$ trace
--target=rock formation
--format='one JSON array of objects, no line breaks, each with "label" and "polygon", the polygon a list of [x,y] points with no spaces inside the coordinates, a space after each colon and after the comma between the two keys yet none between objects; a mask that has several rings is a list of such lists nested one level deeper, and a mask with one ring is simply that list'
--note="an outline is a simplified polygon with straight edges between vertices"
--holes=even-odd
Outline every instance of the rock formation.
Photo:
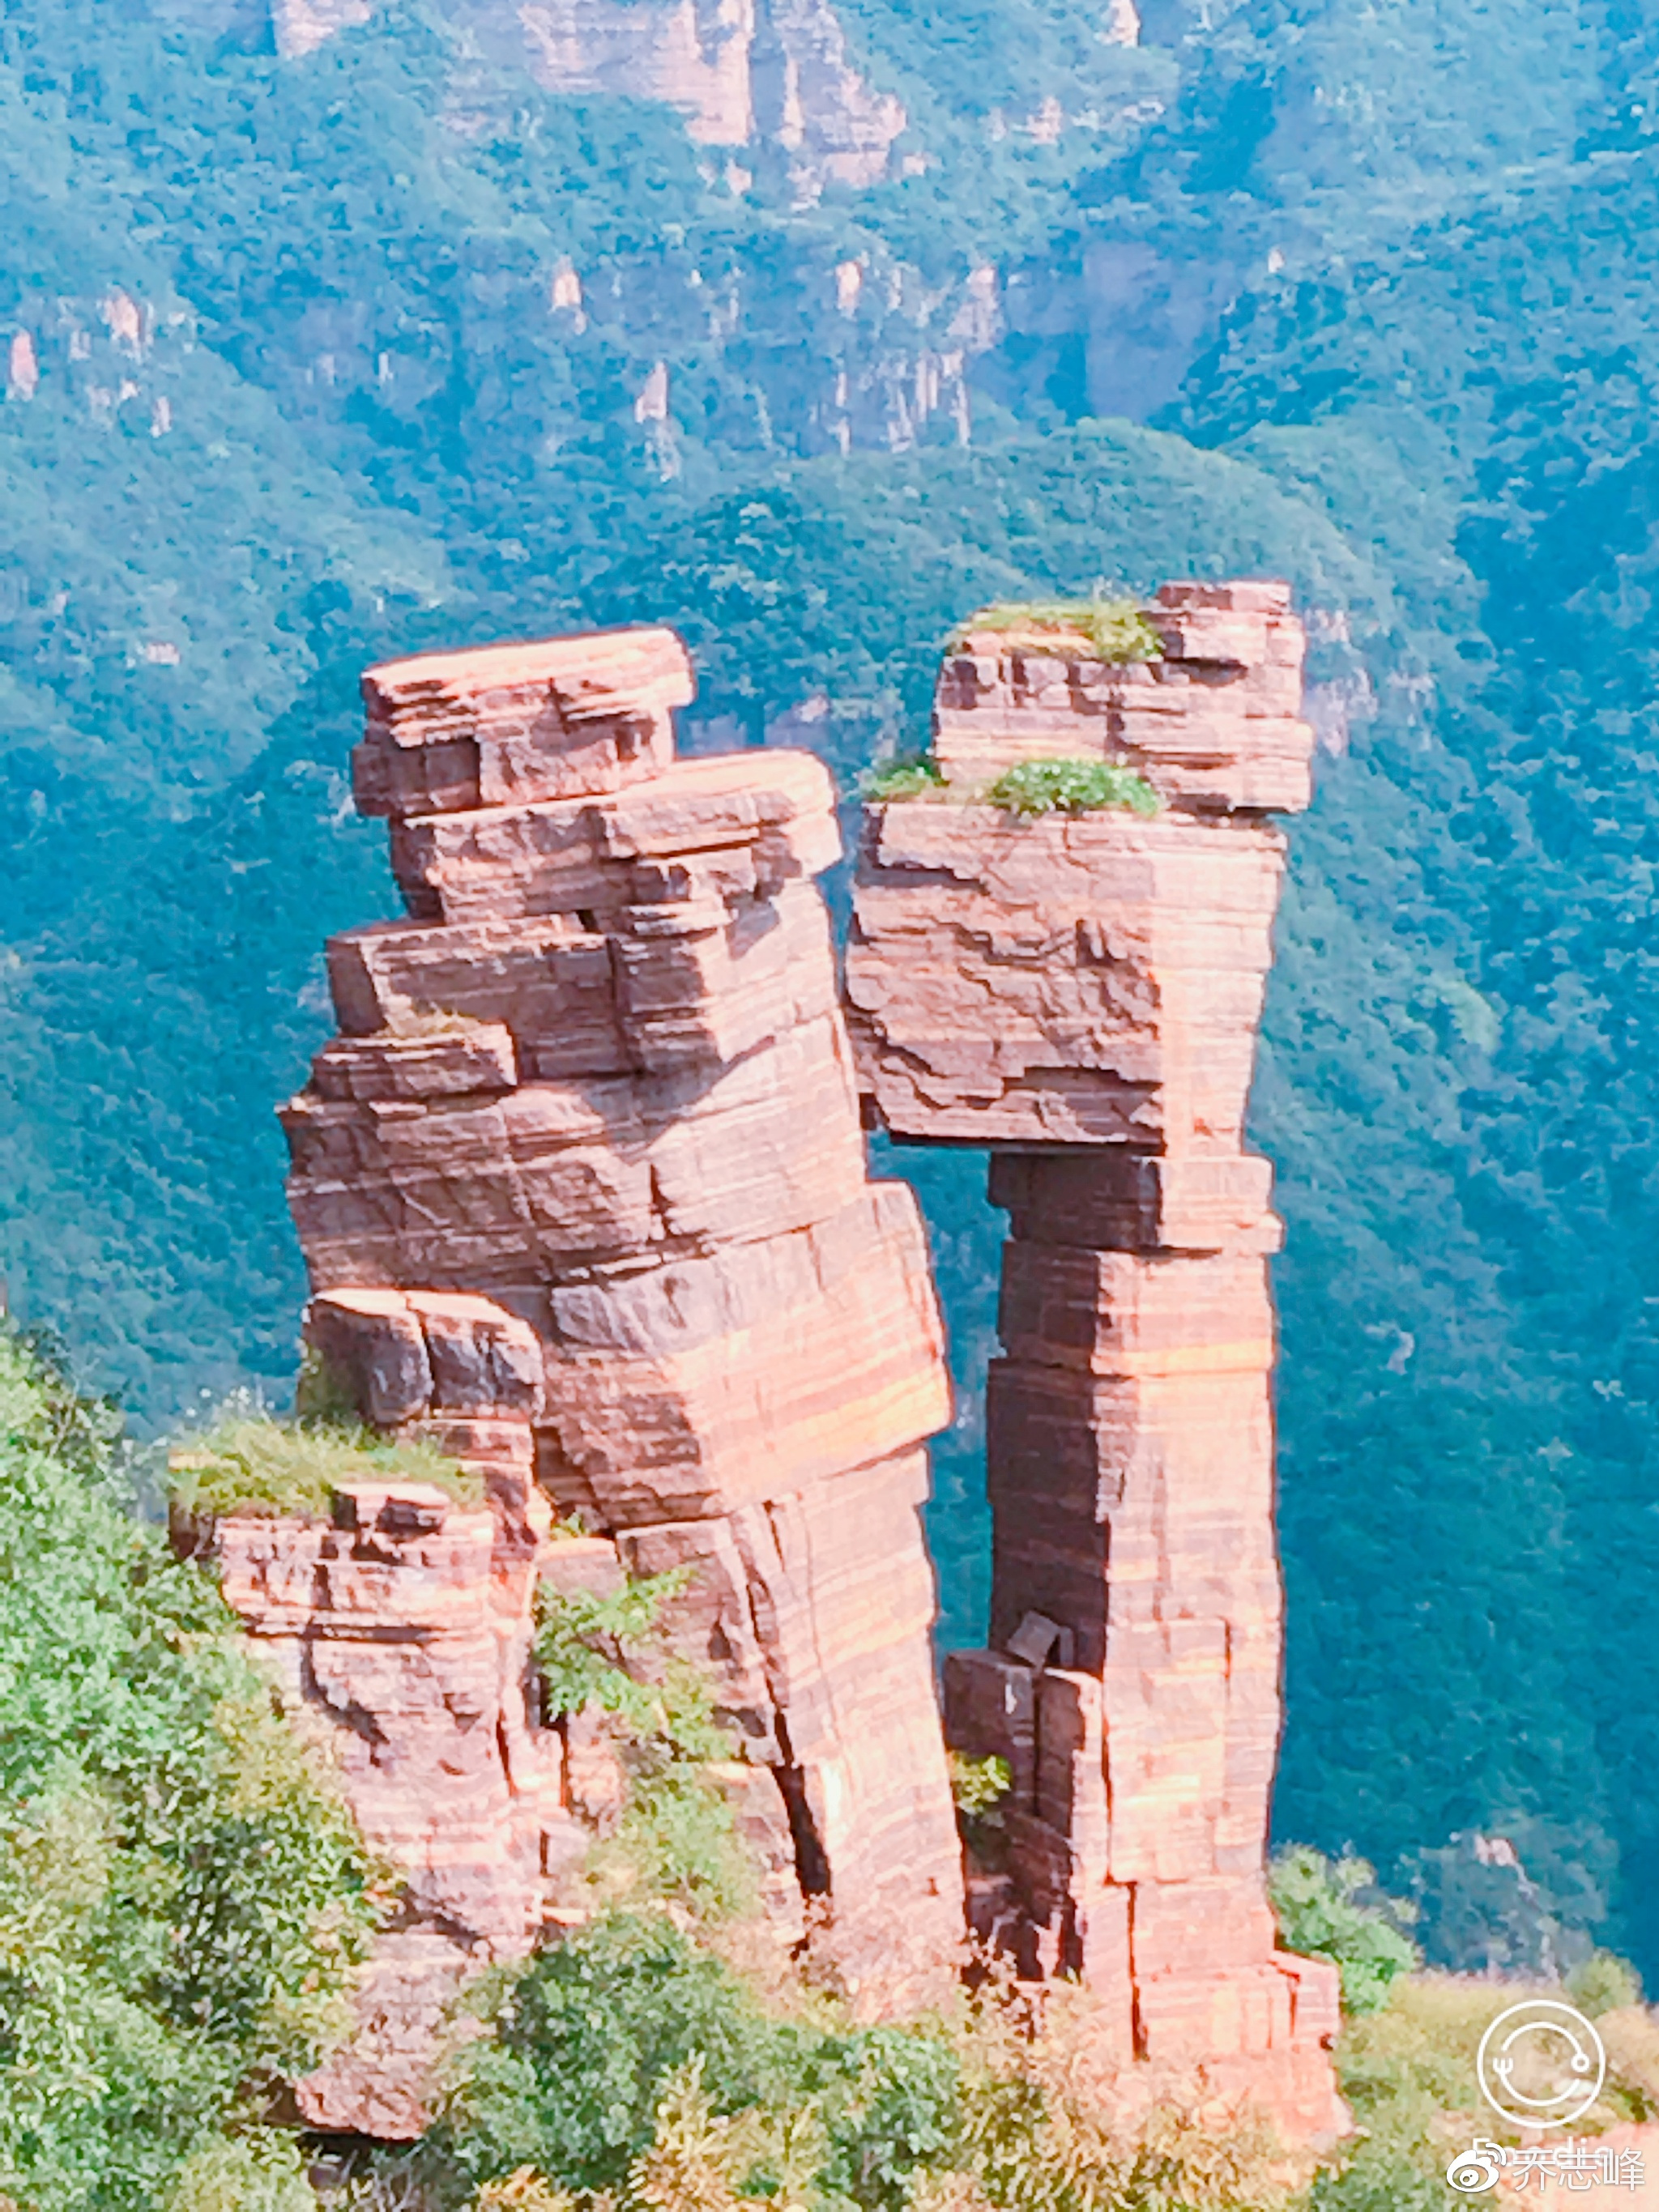
[{"label": "rock formation", "polygon": [[[1284,848],[1267,815],[1307,804],[1311,733],[1299,714],[1303,635],[1281,585],[1167,586],[1147,612],[1162,657],[1114,665],[1081,634],[969,634],[944,665],[934,716],[939,793],[869,809],[848,971],[852,1030],[871,1116],[902,1139],[988,1146],[992,1196],[1012,1217],[987,1417],[994,1555],[989,1648],[946,1662],[947,1728],[958,1747],[1010,1763],[1008,1875],[981,1888],[981,1916],[1032,1974],[1076,1972],[1108,2000],[1121,2052],[1203,2069],[1219,2090],[1255,2096],[1303,2138],[1340,2125],[1328,2049],[1337,2023],[1334,1971],[1275,1950],[1263,1862],[1279,1730],[1281,1595],[1273,1530],[1269,1167],[1243,1150],[1243,1120]],[[1134,765],[1159,796],[1153,819],[1121,810],[1019,818],[978,799],[990,781],[1019,762],[1061,757]]]},{"label": "rock formation", "polygon": [[484,1500],[468,1510],[436,1486],[401,1480],[342,1483],[331,1522],[237,1512],[198,1527],[174,1523],[179,1548],[211,1552],[225,1595],[299,1711],[324,1729],[366,1839],[405,1876],[405,1889],[359,1994],[357,2035],[336,2061],[295,2090],[300,2116],[308,2125],[406,2140],[421,2133],[428,2069],[447,2004],[475,1966],[523,1956],[541,1927],[544,1874],[576,1856],[586,1839],[569,1810],[566,1735],[541,1723],[530,1664],[531,1601],[537,1575],[595,1572],[594,1552],[616,1559],[609,1545],[548,1546],[552,1514],[534,1487],[529,1411],[540,1385],[540,1348],[526,1326],[482,1298],[358,1290],[313,1303],[307,1333],[335,1375],[354,1385],[362,1413],[400,1437],[428,1437],[483,1474]]},{"label": "rock formation", "polygon": [[[1078,632],[971,634],[946,661],[934,720],[939,787],[870,810],[848,974],[856,1076],[815,877],[838,852],[829,776],[811,756],[778,750],[677,760],[672,718],[693,690],[679,641],[649,629],[424,657],[372,670],[353,781],[361,811],[386,817],[408,918],[348,931],[328,947],[339,1030],[287,1109],[293,1208],[313,1284],[307,1334],[325,1371],[377,1429],[433,1443],[480,1478],[476,1507],[417,1482],[345,1484],[330,1524],[230,1516],[207,1531],[228,1595],[301,1703],[337,1733],[347,1786],[369,1838],[409,1873],[407,1895],[365,1982],[357,2045],[299,2094],[313,2125],[413,2133],[444,2000],[480,1961],[518,1956],[537,1938],[556,1876],[621,1782],[590,1721],[541,1715],[529,1644],[532,1593],[688,1568],[671,1633],[710,1669],[744,1753],[731,1784],[786,1917],[888,1987],[953,1961],[963,1927],[961,1866],[928,1655],[934,1595],[919,1525],[927,1439],[949,1410],[926,1250],[908,1188],[867,1180],[857,1105],[902,1139],[988,1146],[993,1199],[1011,1214],[988,1423],[995,1548],[990,1647],[947,1662],[948,1728],[959,1748],[1009,1762],[1006,1869],[975,1881],[974,1920],[1033,1977],[1078,1973],[1098,1992],[1109,2054],[1202,2073],[1213,2091],[1258,2100],[1297,2138],[1335,2131],[1334,1970],[1275,1950],[1262,1863],[1279,1720],[1280,1588],[1273,1531],[1269,1170],[1243,1149],[1243,1119],[1284,850],[1268,815],[1306,804],[1311,734],[1299,716],[1302,635],[1279,585],[1168,586],[1148,611],[1158,655],[1117,665]],[[1138,767],[1158,809],[1015,817],[988,801],[988,785],[1022,761],[1080,757]]]},{"label": "rock formation", "polygon": [[351,930],[328,947],[340,1031],[283,1115],[293,1158],[290,1198],[315,1291],[307,1332],[367,1418],[393,1434],[426,1435],[484,1476],[494,1520],[404,1493],[344,1502],[338,1529],[218,1529],[227,1590],[252,1629],[290,1650],[289,1679],[373,1747],[346,1773],[368,1832],[421,1873],[410,1908],[424,1929],[494,1956],[527,1939],[541,1862],[558,1854],[572,1781],[524,1706],[528,1590],[571,1562],[549,1516],[577,1516],[634,1571],[694,1570],[675,1632],[713,1671],[756,1779],[747,1812],[854,1973],[948,1962],[962,1935],[962,1874],[928,1650],[935,1596],[917,1514],[927,1485],[923,1440],[949,1418],[939,1330],[918,1213],[908,1187],[868,1182],[826,914],[811,879],[838,852],[829,775],[811,756],[776,752],[676,761],[671,714],[692,696],[685,653],[670,632],[636,630],[416,659],[371,671],[354,782],[362,811],[391,818],[393,865],[410,919]]},{"label": "rock formation", "polygon": [[[692,138],[714,147],[739,148],[758,142],[783,149],[798,176],[815,191],[827,183],[866,186],[887,174],[890,149],[908,122],[901,101],[872,88],[852,63],[840,21],[829,0],[527,0],[515,7],[499,0],[447,0],[446,11],[481,52],[527,68],[547,91],[566,95],[613,94],[659,100],[683,114]],[[380,0],[268,0],[278,52],[298,58],[376,15]],[[221,6],[244,5],[244,0],[215,0]]]}]

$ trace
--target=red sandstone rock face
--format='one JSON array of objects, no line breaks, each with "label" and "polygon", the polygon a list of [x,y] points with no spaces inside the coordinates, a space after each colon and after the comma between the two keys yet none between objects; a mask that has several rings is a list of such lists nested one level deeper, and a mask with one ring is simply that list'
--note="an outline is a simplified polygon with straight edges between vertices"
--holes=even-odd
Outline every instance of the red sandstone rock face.
[{"label": "red sandstone rock face", "polygon": [[[671,632],[636,631],[395,663],[365,679],[370,726],[355,765],[360,806],[392,817],[393,861],[412,919],[346,933],[328,951],[340,1030],[283,1115],[294,1164],[289,1194],[316,1293],[308,1332],[376,1425],[433,1437],[486,1474],[495,1521],[469,1535],[484,1594],[517,1621],[492,1711],[512,1712],[534,1576],[565,1572],[572,1553],[544,1540],[549,1499],[612,1538],[635,1571],[696,1568],[675,1632],[714,1668],[750,1766],[744,1820],[793,1892],[827,1905],[844,1963],[879,1978],[951,1961],[962,1936],[962,1872],[928,1653],[934,1591],[919,1527],[927,1474],[919,1446],[950,1414],[941,1337],[917,1209],[908,1187],[866,1181],[853,1060],[838,1008],[828,920],[811,878],[838,853],[830,780],[813,757],[779,752],[674,762],[669,710],[691,696],[689,664]],[[416,1782],[433,1745],[388,1705],[386,1759],[347,1772],[372,1832],[434,1861],[467,1824]],[[515,1721],[505,1729],[502,1774],[468,1780],[483,1826],[501,1833],[497,1891],[469,1893],[468,1939],[499,1947],[529,1911],[518,1873],[536,1854],[508,1841]],[[573,1740],[550,1833],[586,1801]],[[257,1577],[228,1579],[256,1633],[272,1636]],[[386,1583],[385,1629],[395,1643],[404,1585]],[[335,2117],[365,2093],[362,2071],[333,2094]],[[287,1537],[317,1572],[324,1534]]]},{"label": "red sandstone rock face", "polygon": [[[1167,586],[1147,614],[1165,643],[1161,662],[1124,669],[1089,659],[1087,642],[973,635],[942,673],[935,721],[941,796],[870,809],[847,970],[851,1024],[868,1111],[898,1136],[993,1146],[991,1194],[1012,1216],[988,1407],[988,1474],[995,1533],[990,1649],[946,1661],[947,1725],[960,1748],[1008,1759],[1012,1888],[994,1931],[1031,1974],[1079,1973],[1106,1997],[1121,2055],[1202,2069],[1218,2090],[1259,2098],[1296,2137],[1333,2134],[1343,2122],[1328,2052],[1338,2023],[1333,1970],[1276,1951],[1262,1869],[1280,1714],[1281,1593],[1273,1525],[1272,1317],[1264,1256],[1278,1245],[1267,1164],[1243,1152],[1243,1121],[1284,849],[1261,810],[1305,805],[1310,733],[1298,718],[1302,638],[1283,586]],[[1121,758],[1141,767],[1164,803],[1153,820],[1117,811],[1018,821],[974,799],[985,782],[1021,758]]]},{"label": "red sandstone rock face", "polygon": [[358,1992],[358,2030],[349,2047],[295,2092],[310,2124],[408,2140],[424,2128],[429,2074],[447,2006],[480,1965],[522,1956],[541,1929],[544,1872],[577,1856],[586,1840],[570,1809],[564,1738],[538,1717],[530,1667],[531,1596],[549,1556],[568,1547],[550,1540],[552,1511],[534,1486],[530,1409],[540,1386],[539,1348],[525,1324],[481,1298],[368,1290],[316,1300],[307,1317],[307,1337],[356,1393],[362,1414],[397,1436],[429,1437],[483,1474],[487,1503],[468,1510],[433,1486],[403,1480],[343,1484],[331,1523],[237,1514],[195,1534],[216,1559],[223,1592],[296,1707],[325,1729],[351,1806],[368,1842],[405,1875],[405,1892]]},{"label": "red sandstone rock face", "polygon": [[981,782],[1030,757],[1066,757],[1125,760],[1142,769],[1170,805],[1204,812],[1298,811],[1309,803],[1312,732],[1300,717],[1304,635],[1280,584],[1167,584],[1144,613],[1162,643],[1161,659],[1124,665],[1105,664],[1083,636],[969,633],[941,672],[934,718],[936,758],[951,782]]}]

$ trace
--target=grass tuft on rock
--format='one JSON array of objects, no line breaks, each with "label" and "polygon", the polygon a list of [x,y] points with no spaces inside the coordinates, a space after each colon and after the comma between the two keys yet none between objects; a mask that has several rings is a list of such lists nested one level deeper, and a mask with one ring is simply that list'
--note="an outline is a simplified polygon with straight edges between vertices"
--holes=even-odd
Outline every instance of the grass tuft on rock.
[{"label": "grass tuft on rock", "polygon": [[860,781],[860,793],[866,803],[874,804],[924,797],[941,793],[945,779],[935,760],[925,752],[899,756],[872,769]]},{"label": "grass tuft on rock", "polygon": [[1136,770],[1124,764],[1075,758],[1052,758],[1024,762],[1001,774],[985,793],[987,802],[1023,819],[1055,812],[1072,814],[1122,809],[1149,818],[1159,811],[1160,801],[1150,783]]},{"label": "grass tuft on rock", "polygon": [[234,1513],[278,1517],[329,1518],[335,1489],[345,1482],[394,1480],[429,1484],[467,1507],[481,1505],[485,1496],[482,1479],[427,1443],[388,1441],[368,1428],[338,1420],[281,1419],[263,1407],[231,1402],[208,1428],[181,1438],[169,1455],[172,1502],[185,1515],[222,1516]]},{"label": "grass tuft on rock", "polygon": [[969,636],[990,633],[1030,639],[1038,646],[1061,637],[1085,641],[1091,658],[1118,665],[1150,661],[1162,658],[1162,639],[1133,600],[1101,599],[1074,601],[1062,600],[996,603],[975,613],[951,635],[951,649],[959,649]]}]

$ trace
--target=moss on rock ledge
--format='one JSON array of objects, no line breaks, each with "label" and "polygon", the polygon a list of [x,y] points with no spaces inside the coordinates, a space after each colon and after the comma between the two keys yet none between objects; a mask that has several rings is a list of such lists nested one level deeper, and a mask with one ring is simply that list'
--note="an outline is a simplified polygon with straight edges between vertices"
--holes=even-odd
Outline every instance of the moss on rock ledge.
[{"label": "moss on rock ledge", "polygon": [[484,1501],[482,1479],[428,1444],[418,1441],[390,1443],[369,1430],[340,1422],[279,1419],[261,1407],[231,1407],[206,1430],[183,1438],[169,1456],[172,1503],[178,1512],[194,1518],[241,1514],[325,1519],[330,1516],[334,1492],[341,1484],[356,1481],[417,1481],[434,1486],[463,1505],[477,1507]]},{"label": "moss on rock ledge", "polygon": [[1053,651],[1065,645],[1085,647],[1085,656],[1115,664],[1150,661],[1162,657],[1162,639],[1132,599],[1093,599],[1076,601],[1060,600],[996,603],[975,613],[951,635],[951,647],[958,650],[969,638],[992,633]]}]

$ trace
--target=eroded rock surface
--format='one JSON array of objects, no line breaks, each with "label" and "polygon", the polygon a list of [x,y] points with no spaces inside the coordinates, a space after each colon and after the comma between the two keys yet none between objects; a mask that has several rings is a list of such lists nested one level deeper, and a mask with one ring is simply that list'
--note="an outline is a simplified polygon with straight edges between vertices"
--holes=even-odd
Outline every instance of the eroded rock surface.
[{"label": "eroded rock surface", "polygon": [[[661,101],[681,113],[694,140],[715,147],[740,148],[759,141],[783,149],[800,183],[814,192],[828,183],[863,187],[883,178],[907,118],[901,101],[874,88],[854,64],[841,21],[829,0],[446,0],[445,12],[483,52],[527,68],[548,91],[565,94],[619,94]],[[380,0],[268,0],[275,43],[284,57],[302,58],[342,32],[374,19]]]},{"label": "eroded rock surface", "polygon": [[358,1991],[358,2032],[348,2049],[295,2090],[301,2118],[314,2127],[410,2140],[425,2126],[428,2075],[449,2003],[477,1967],[523,1956],[541,1929],[545,1874],[578,1856],[587,1840],[569,1808],[565,1735],[542,1723],[531,1665],[532,1595],[550,1546],[552,1511],[535,1487],[530,1410],[541,1379],[538,1346],[525,1323],[482,1298],[368,1291],[318,1298],[307,1320],[310,1341],[356,1389],[362,1413],[397,1437],[430,1438],[483,1476],[483,1501],[468,1508],[434,1485],[403,1480],[343,1483],[330,1522],[238,1513],[176,1531],[180,1542],[215,1557],[224,1595],[300,1711],[324,1733],[366,1840],[404,1876],[403,1895]]},{"label": "eroded rock surface", "polygon": [[[1328,2051],[1338,2021],[1334,1971],[1278,1951],[1263,1881],[1268,1808],[1280,1720],[1281,1590],[1273,1519],[1273,1317],[1266,1268],[1278,1239],[1267,1165],[1243,1150],[1243,1121],[1284,848],[1266,813],[1305,805],[1312,734],[1299,715],[1302,635],[1282,585],[1167,586],[1148,611],[1164,658],[1125,668],[1103,663],[1085,637],[972,634],[941,673],[935,722],[941,793],[869,809],[847,981],[862,1085],[875,1121],[907,1141],[964,1141],[992,1148],[991,1197],[1011,1214],[987,1418],[994,1553],[990,1649],[946,1662],[947,1727],[962,1750],[1009,1760],[1009,1875],[980,1891],[981,1918],[1032,1975],[1078,1972],[1109,2001],[1121,2054],[1201,2069],[1219,2092],[1256,2098],[1304,2140],[1341,2126]],[[1018,819],[977,799],[997,774],[1024,760],[1117,760],[1140,769],[1162,802],[1152,819],[1119,811]]]},{"label": "eroded rock surface", "polygon": [[[693,1569],[674,1633],[714,1671],[750,1773],[744,1822],[782,1866],[798,1923],[809,1907],[854,1980],[948,1972],[962,1938],[962,1873],[928,1650],[935,1596],[918,1517],[927,1485],[921,1442],[949,1418],[939,1324],[916,1205],[906,1185],[868,1182],[826,915],[811,879],[838,852],[829,775],[814,758],[781,751],[677,762],[670,715],[691,693],[684,649],[667,631],[633,631],[398,663],[366,678],[369,730],[354,763],[359,805],[392,821],[392,859],[411,919],[349,932],[329,946],[340,1031],[283,1115],[293,1158],[290,1198],[315,1289],[307,1334],[377,1426],[431,1437],[486,1477],[491,1514],[448,1512],[417,1540],[421,1571],[466,1592],[470,1665],[495,1667],[464,1691],[469,1758],[448,1765],[420,1702],[442,1648],[389,1557],[338,1633],[332,1591],[358,1535],[350,1529],[218,1532],[228,1591],[255,1633],[297,1653],[350,1644],[352,1690],[289,1669],[308,1703],[362,1708],[380,1748],[346,1765],[369,1832],[423,1870],[410,1907],[494,1956],[534,1920],[538,1878],[582,1788],[523,1714],[529,1591],[573,1559],[546,1534],[549,1514],[577,1515],[637,1572]],[[471,1868],[474,1831],[496,1837],[491,1878],[445,1889],[447,1855]],[[381,1695],[370,1653],[416,1654]],[[420,1781],[434,1759],[456,1780],[428,1793]],[[471,1577],[434,1564],[466,1546]]]}]

